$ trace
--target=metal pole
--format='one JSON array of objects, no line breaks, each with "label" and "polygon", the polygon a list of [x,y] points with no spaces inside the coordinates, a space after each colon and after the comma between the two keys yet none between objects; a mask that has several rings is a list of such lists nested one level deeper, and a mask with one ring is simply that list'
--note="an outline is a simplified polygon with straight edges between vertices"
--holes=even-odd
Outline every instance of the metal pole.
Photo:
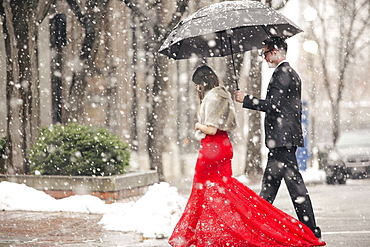
[{"label": "metal pole", "polygon": [[236,71],[235,63],[233,54],[233,50],[232,45],[231,36],[229,36],[229,39],[231,54],[233,67],[234,73],[235,78],[234,79],[236,86],[236,90],[240,90],[238,84],[237,76]]}]

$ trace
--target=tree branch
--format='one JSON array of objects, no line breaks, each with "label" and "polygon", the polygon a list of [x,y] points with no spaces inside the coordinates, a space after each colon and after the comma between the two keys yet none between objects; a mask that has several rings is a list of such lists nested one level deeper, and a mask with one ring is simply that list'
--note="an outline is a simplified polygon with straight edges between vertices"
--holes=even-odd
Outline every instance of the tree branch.
[{"label": "tree branch", "polygon": [[140,7],[140,3],[136,0],[121,0],[132,12],[133,14],[143,20],[147,20],[150,18],[146,15],[146,11],[142,10]]},{"label": "tree branch", "polygon": [[[189,0],[177,0],[177,4],[176,2],[177,7],[175,12],[173,14],[171,20],[168,24],[166,28],[168,30],[172,30],[177,23],[179,23],[181,18],[187,9],[187,8],[189,4]],[[166,36],[170,33],[168,32],[167,31],[165,36]]]},{"label": "tree branch", "polygon": [[57,0],[52,0],[48,1],[38,1],[38,3],[36,9],[36,21],[39,23],[41,23],[44,19],[48,12],[50,8],[55,2]]}]

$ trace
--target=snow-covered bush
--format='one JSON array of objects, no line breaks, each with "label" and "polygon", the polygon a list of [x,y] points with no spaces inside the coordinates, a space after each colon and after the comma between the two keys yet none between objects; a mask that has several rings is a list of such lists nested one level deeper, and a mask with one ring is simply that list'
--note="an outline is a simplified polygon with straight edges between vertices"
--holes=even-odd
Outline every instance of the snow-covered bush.
[{"label": "snow-covered bush", "polygon": [[30,172],[34,174],[35,172],[44,175],[88,175],[105,176],[121,174],[125,173],[125,169],[129,164],[129,146],[125,143],[121,141],[118,137],[111,134],[106,130],[102,129],[95,130],[91,127],[84,126],[76,124],[70,124],[65,126],[61,125],[55,125],[48,128],[42,128],[37,142],[31,149],[29,158],[30,162]]}]

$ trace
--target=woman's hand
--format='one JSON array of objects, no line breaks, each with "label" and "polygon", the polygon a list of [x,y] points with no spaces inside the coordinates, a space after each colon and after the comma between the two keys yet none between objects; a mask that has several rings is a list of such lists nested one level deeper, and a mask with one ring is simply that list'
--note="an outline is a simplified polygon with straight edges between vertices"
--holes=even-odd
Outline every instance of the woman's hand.
[{"label": "woman's hand", "polygon": [[204,125],[198,122],[195,125],[195,130],[199,130],[204,133],[208,135],[215,135],[217,131],[217,128],[214,127],[209,125]]},{"label": "woman's hand", "polygon": [[201,125],[198,121],[196,124],[195,122],[195,130],[199,130],[197,129],[201,130],[200,129],[202,125],[202,123]]}]

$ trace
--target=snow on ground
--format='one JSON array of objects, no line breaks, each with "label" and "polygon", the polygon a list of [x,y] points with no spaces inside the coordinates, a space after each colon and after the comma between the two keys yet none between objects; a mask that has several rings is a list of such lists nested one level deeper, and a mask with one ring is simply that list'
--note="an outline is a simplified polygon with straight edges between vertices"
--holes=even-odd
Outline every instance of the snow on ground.
[{"label": "snow on ground", "polygon": [[147,238],[157,238],[168,237],[172,231],[180,217],[187,200],[178,194],[177,189],[164,182],[155,184],[149,187],[148,192],[136,202],[107,204],[97,197],[89,195],[77,195],[62,199],[56,199],[43,192],[22,184],[7,182],[0,182],[0,210],[49,211],[58,211],[88,213],[97,214],[104,214],[100,222],[106,230],[127,231],[135,231],[141,233]]},{"label": "snow on ground", "polygon": [[[42,192],[22,184],[6,182],[0,182],[0,210],[50,211],[81,212],[83,213],[104,214],[99,224],[102,224],[105,229],[119,231],[134,231],[142,234],[146,238],[156,238],[169,237],[175,225],[179,219],[186,204],[187,199],[179,195],[176,187],[171,186],[165,182],[155,184],[149,187],[148,192],[136,202],[107,204],[98,198],[90,195],[77,195],[62,199],[56,199]],[[301,173],[306,183],[321,182],[325,181],[325,172],[313,169],[309,169]],[[242,177],[237,179],[243,180]]]},{"label": "snow on ground", "polygon": [[309,168],[306,170],[301,172],[303,179],[304,180],[306,184],[313,183],[324,183],[326,180],[326,174],[324,170],[318,170],[313,168]]},{"label": "snow on ground", "polygon": [[148,191],[144,196],[134,203],[128,203],[124,204],[120,203],[113,203],[114,209],[104,215],[100,223],[105,225],[104,227],[109,230],[126,231],[134,231],[142,233],[145,238],[156,238],[169,237],[180,217],[186,203],[186,199],[179,195],[176,187],[170,187],[168,183],[161,182],[163,183],[151,185]]},{"label": "snow on ground", "polygon": [[52,197],[43,192],[27,186],[25,184],[21,184],[6,182],[0,182],[0,210],[14,210],[37,211],[62,211],[71,212],[94,213],[104,213],[105,203],[97,197],[87,195],[81,196],[78,195],[59,200]]}]

